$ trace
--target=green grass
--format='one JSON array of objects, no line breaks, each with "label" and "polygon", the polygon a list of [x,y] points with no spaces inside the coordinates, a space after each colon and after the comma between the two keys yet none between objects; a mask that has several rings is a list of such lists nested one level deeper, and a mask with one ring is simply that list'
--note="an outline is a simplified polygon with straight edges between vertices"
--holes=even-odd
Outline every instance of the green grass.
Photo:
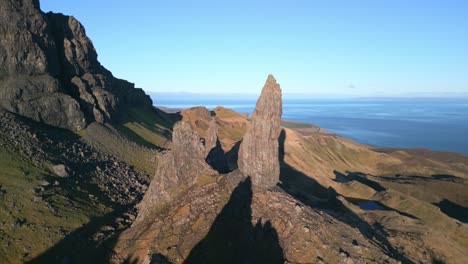
[{"label": "green grass", "polygon": [[[0,228],[0,263],[22,263],[40,254],[58,242],[69,232],[88,222],[91,216],[105,213],[105,207],[93,204],[89,199],[87,194],[76,192],[71,193],[64,190],[60,186],[63,179],[51,175],[43,169],[27,161],[21,160],[19,155],[1,146],[0,149]],[[42,188],[39,184],[45,180],[51,184]],[[59,182],[59,186],[52,186],[55,181]]]},{"label": "green grass", "polygon": [[83,139],[90,144],[102,151],[109,154],[130,165],[133,165],[139,171],[147,175],[153,175],[156,168],[156,164],[154,160],[156,153],[155,149],[144,147],[127,138],[127,137],[110,125],[104,125],[95,123],[97,124],[91,124],[83,135]]},{"label": "green grass", "polygon": [[158,150],[164,149],[171,138],[173,124],[180,119],[179,114],[168,114],[157,109],[129,108],[121,123],[112,125],[108,124],[104,125],[96,123],[91,124],[84,130],[79,132],[79,135],[89,143],[104,152],[110,154],[127,163],[134,166],[139,171],[150,176],[154,174],[156,167],[155,155]]},{"label": "green grass", "polygon": [[312,124],[302,123],[287,121],[282,121],[282,126],[288,128],[312,128],[316,126],[310,125]]},{"label": "green grass", "polygon": [[171,138],[171,130],[174,123],[181,119],[175,114],[168,114],[157,109],[129,108],[122,123],[116,126],[117,129],[128,138],[141,145],[149,147],[163,147]]}]

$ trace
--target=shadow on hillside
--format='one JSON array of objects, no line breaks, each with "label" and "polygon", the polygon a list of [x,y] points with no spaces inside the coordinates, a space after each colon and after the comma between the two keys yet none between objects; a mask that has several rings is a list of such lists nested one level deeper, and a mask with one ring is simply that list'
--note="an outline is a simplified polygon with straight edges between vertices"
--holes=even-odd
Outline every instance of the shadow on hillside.
[{"label": "shadow on hillside", "polygon": [[229,201],[222,210],[213,223],[210,230],[205,238],[198,243],[192,250],[184,263],[205,263],[209,264],[222,263],[234,263],[238,264],[251,263],[284,263],[283,250],[279,243],[278,235],[276,231],[269,221],[262,223],[260,219],[255,225],[252,225],[252,212],[251,208],[252,198],[252,184],[249,177],[236,187],[232,193]]},{"label": "shadow on hillside", "polygon": [[442,212],[448,216],[458,220],[464,223],[468,223],[468,208],[466,207],[461,206],[449,200],[445,199],[438,203],[434,203],[435,206],[439,207]]},{"label": "shadow on hillside", "polygon": [[[118,236],[121,231],[111,233],[107,230],[109,223],[113,223],[116,218],[121,215],[122,211],[118,210],[100,217],[92,218],[88,223],[66,235],[62,240],[48,250],[27,263],[32,264],[61,264],[65,263],[69,264],[92,263],[109,263],[114,252],[113,249],[117,241]],[[99,238],[100,235],[105,236],[109,235],[109,238],[102,242]]]},{"label": "shadow on hillside", "polygon": [[430,176],[411,175],[407,175],[403,176],[403,175],[398,174],[394,176],[379,176],[379,178],[388,181],[402,181],[413,180],[430,181],[451,182],[459,183],[463,183],[463,178],[458,177],[453,175],[443,174],[437,174]]},{"label": "shadow on hillside", "polygon": [[[129,128],[124,125],[118,125],[114,127],[127,139],[141,146],[160,151],[164,150],[164,148],[160,147],[149,141],[144,138]],[[165,134],[163,134],[165,138],[169,138],[168,137],[165,132],[166,131],[158,131],[147,127],[142,125],[153,133],[157,134],[159,133],[163,133]],[[143,124],[139,123],[137,123],[141,125]]]},{"label": "shadow on hillside", "polygon": [[238,154],[240,146],[240,145],[242,141],[239,141],[235,143],[235,144],[230,150],[225,153],[226,161],[227,159],[228,166],[231,171],[238,169],[238,163],[237,165],[238,158]]},{"label": "shadow on hillside", "polygon": [[[128,110],[123,120],[115,127],[129,139],[140,145],[158,150],[162,150],[160,146],[158,146],[144,138],[142,135],[124,125],[130,123],[134,123],[146,129],[147,131],[157,135],[161,135],[168,140],[172,140],[172,129],[175,123],[182,119],[181,113],[167,113],[157,108],[147,109],[141,109],[133,108]],[[140,133],[147,134],[144,131]]]},{"label": "shadow on hillside", "polygon": [[338,193],[331,187],[327,189],[311,178],[293,168],[284,162],[284,146],[286,135],[283,129],[279,138],[279,161],[281,166],[280,179],[280,187],[289,194],[306,205],[322,211],[328,214],[338,220],[354,228],[356,228],[369,240],[377,242],[385,253],[391,257],[404,263],[413,263],[395,248],[390,243],[387,239],[388,235],[384,229],[379,224],[371,225],[363,220],[357,215],[346,207],[341,201],[337,199]]},{"label": "shadow on hillside", "polygon": [[[441,186],[444,182],[459,183],[463,184],[463,179],[452,175],[444,174],[437,174],[430,176],[420,176],[416,175],[408,176],[397,175],[393,176],[379,176],[379,179],[391,182],[411,184],[416,188],[420,188],[416,185],[421,181],[427,182],[432,181],[438,181]],[[432,204],[440,208],[441,212],[452,218],[464,223],[468,223],[468,208],[457,204],[447,199],[444,199],[437,203]],[[368,179],[367,174],[356,172],[347,172],[347,175],[341,173],[337,171],[334,171],[337,182],[347,182],[355,180],[370,187],[379,192],[386,190],[382,185],[372,180]],[[387,210],[395,211],[402,215],[415,219],[419,219],[413,215],[390,208],[382,204],[379,204]]]},{"label": "shadow on hillside", "polygon": [[338,171],[334,170],[333,173],[334,173],[336,177],[335,181],[338,182],[343,183],[352,181],[356,181],[368,186],[372,188],[376,191],[378,192],[383,191],[387,190],[386,189],[378,183],[369,179],[366,178],[364,173],[356,172],[347,172],[347,175],[344,174]]},{"label": "shadow on hillside", "polygon": [[[133,208],[134,204],[124,205],[110,200],[96,185],[86,181],[79,182],[81,188],[89,192],[83,192],[79,190],[75,190],[72,186],[75,182],[65,178],[60,183],[61,189],[58,191],[51,190],[46,190],[42,196],[44,200],[49,200],[49,198],[58,195],[62,195],[68,198],[71,205],[80,204],[87,200],[90,193],[94,195],[97,204],[104,205],[108,208],[116,208],[112,212],[99,216],[90,218],[89,222],[65,235],[63,239],[43,253],[27,263],[35,264],[38,263],[51,264],[55,263],[59,264],[68,263],[66,264],[95,263],[108,263],[113,255],[118,236],[127,227],[129,223],[122,221],[117,221],[118,218],[122,219],[123,213],[128,212]],[[45,179],[51,182],[54,177]],[[49,203],[54,208],[54,202]]]},{"label": "shadow on hillside", "polygon": [[[96,181],[103,178],[93,174],[97,169],[102,170],[106,168],[111,168],[115,161],[111,159],[106,160],[95,154],[96,152],[91,147],[86,148],[78,135],[66,130],[52,127],[24,119],[27,124],[34,126],[39,142],[48,142],[42,146],[45,153],[49,153],[46,160],[39,151],[38,157],[54,164],[64,164],[68,169],[69,177],[60,177],[49,175],[44,175],[44,179],[49,183],[56,182],[58,185],[50,184],[44,187],[40,194],[41,199],[48,202],[50,208],[55,212],[56,216],[62,218],[60,223],[67,221],[62,211],[70,210],[87,211],[86,215],[101,214],[100,216],[90,218],[88,223],[66,234],[67,230],[55,227],[51,228],[51,232],[58,232],[65,233],[63,239],[38,256],[25,263],[45,263],[49,264],[58,263],[108,263],[115,244],[119,231],[114,232],[110,230],[111,226],[116,227],[116,219],[129,209],[132,205],[123,205],[118,201],[114,201],[100,189]],[[104,208],[111,208],[115,210],[104,215]],[[123,167],[130,171],[132,167]],[[55,200],[54,197],[61,197]],[[65,229],[68,224],[64,224]]]},{"label": "shadow on hillside", "polygon": [[221,174],[225,174],[231,171],[229,167],[227,159],[220,142],[218,136],[216,140],[216,145],[211,149],[207,156],[205,160],[207,164],[208,164],[215,170],[219,173]]}]

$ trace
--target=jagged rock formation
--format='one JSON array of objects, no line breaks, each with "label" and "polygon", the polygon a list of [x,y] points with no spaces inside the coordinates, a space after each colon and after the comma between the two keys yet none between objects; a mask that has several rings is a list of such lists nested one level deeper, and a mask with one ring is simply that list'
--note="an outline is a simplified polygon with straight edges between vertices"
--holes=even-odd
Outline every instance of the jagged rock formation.
[{"label": "jagged rock formation", "polygon": [[244,175],[251,176],[253,185],[258,187],[267,188],[275,186],[279,180],[280,167],[278,157],[278,139],[281,130],[282,100],[281,90],[274,77],[269,75],[253,113],[246,133],[243,138],[239,151],[238,165],[240,170]]},{"label": "jagged rock formation", "polygon": [[[262,142],[252,148],[261,151],[249,159],[257,159],[257,169],[265,165],[262,149],[268,151],[270,164],[279,162],[281,166],[281,184],[271,188],[277,180],[271,180],[268,185],[255,185],[253,176],[241,164],[249,162],[244,154],[239,153],[241,169],[222,176],[212,175],[199,175],[197,183],[190,186],[182,186],[184,193],[168,202],[164,208],[146,217],[146,221],[123,232],[116,247],[115,262],[149,263],[161,255],[173,263],[397,263],[435,262],[466,263],[467,225],[445,215],[434,202],[440,201],[440,197],[448,197],[457,203],[466,206],[466,200],[463,195],[455,195],[445,190],[460,190],[458,194],[466,192],[466,161],[466,157],[459,157],[448,163],[444,157],[412,154],[400,151],[389,154],[356,143],[314,126],[298,128],[293,125],[292,129],[284,128],[278,137],[272,130],[272,122],[261,122],[254,117],[279,114],[271,111],[259,112],[265,109],[272,109],[272,102],[260,99],[241,146],[248,141],[253,145],[256,139]],[[244,131],[242,124],[247,124],[247,117],[218,107],[213,113],[224,145],[233,146],[227,152],[235,152]],[[186,110],[182,115],[200,134],[212,130],[207,109],[198,108]],[[444,171],[460,177],[435,175]],[[204,136],[205,144],[211,145],[214,140]],[[415,176],[389,176],[396,172]],[[276,144],[277,153],[270,149],[268,144]],[[410,179],[419,182],[407,189]],[[431,187],[431,195],[425,189],[430,183]],[[375,206],[368,210],[367,205]],[[260,140],[268,138],[268,142]]]},{"label": "jagged rock formation", "polygon": [[205,151],[205,156],[207,157],[211,151],[217,144],[219,142],[218,137],[218,131],[215,119],[213,117],[209,123],[209,126],[207,130],[206,135],[204,139]]},{"label": "jagged rock formation", "polygon": [[39,1],[24,0],[12,1],[0,1],[0,106],[10,111],[47,124],[75,131],[85,128],[90,122],[97,121],[102,123],[116,121],[129,106],[151,107],[152,103],[150,98],[140,89],[135,89],[133,84],[116,78],[100,64],[97,58],[97,54],[91,41],[86,35],[84,28],[75,18],[59,14],[50,13],[45,14],[40,11]]},{"label": "jagged rock formation", "polygon": [[162,254],[172,263],[381,263],[399,263],[389,255],[355,228],[350,228],[348,224],[358,221],[351,216],[338,219],[321,209],[310,207],[298,201],[292,196],[282,191],[271,191],[263,189],[253,189],[249,179],[237,172],[224,177],[220,177],[215,184],[209,184],[202,186],[194,186],[178,199],[173,200],[166,209],[153,216],[146,226],[133,227],[123,233],[116,250],[121,259],[115,258],[113,263],[134,263],[149,263],[153,255]]},{"label": "jagged rock formation", "polygon": [[156,208],[162,206],[182,192],[196,183],[198,176],[202,174],[213,175],[217,174],[216,168],[222,168],[223,164],[226,164],[223,153],[217,138],[217,131],[215,122],[210,122],[210,126],[205,134],[205,138],[201,138],[194,130],[189,122],[181,121],[174,126],[173,139],[171,150],[163,154],[159,158],[159,162],[154,179],[152,181],[148,190],[139,206],[139,213],[137,222],[141,221],[146,217]]}]

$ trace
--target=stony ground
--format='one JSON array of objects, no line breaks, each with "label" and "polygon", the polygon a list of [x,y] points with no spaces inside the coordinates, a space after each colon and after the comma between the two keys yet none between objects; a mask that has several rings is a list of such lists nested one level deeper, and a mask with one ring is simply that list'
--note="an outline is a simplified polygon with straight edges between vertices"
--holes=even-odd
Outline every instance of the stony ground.
[{"label": "stony ground", "polygon": [[[76,134],[33,122],[0,109],[0,155],[2,162],[2,172],[0,176],[1,196],[0,235],[2,239],[1,254],[6,263],[18,263],[34,259],[42,254],[54,255],[54,245],[64,251],[58,255],[67,256],[66,250],[73,250],[65,238],[80,237],[78,241],[91,241],[83,244],[95,246],[111,236],[118,229],[128,225],[134,219],[135,213],[133,206],[139,200],[146,189],[148,176],[114,156],[104,152],[89,144]],[[35,260],[41,262],[41,257]]]}]

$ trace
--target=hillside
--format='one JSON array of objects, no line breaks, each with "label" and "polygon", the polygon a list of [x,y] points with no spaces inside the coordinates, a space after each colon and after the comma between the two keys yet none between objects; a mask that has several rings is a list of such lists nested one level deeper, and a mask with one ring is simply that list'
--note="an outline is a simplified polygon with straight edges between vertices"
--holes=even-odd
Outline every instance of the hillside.
[{"label": "hillside", "polygon": [[[467,212],[467,157],[462,155],[415,150],[376,149],[372,147],[359,144],[312,125],[282,121],[283,131],[280,136],[280,183],[270,191],[249,191],[251,183],[242,182],[243,177],[237,173],[237,152],[250,118],[219,106],[210,113],[201,106],[181,111],[182,121],[187,121],[201,138],[205,137],[210,119],[214,119],[218,127],[218,136],[233,172],[227,175],[215,176],[200,175],[196,185],[184,191],[184,195],[163,208],[147,222],[135,224],[121,235],[119,240],[116,261],[129,253],[131,261],[144,261],[148,255],[157,259],[160,253],[173,263],[190,262],[193,250],[201,245],[195,242],[207,240],[203,255],[223,251],[215,245],[222,242],[225,237],[235,245],[245,243],[234,238],[225,228],[231,227],[240,232],[247,230],[245,226],[237,226],[234,222],[251,222],[255,230],[265,224],[274,230],[276,239],[282,249],[283,257],[290,263],[304,263],[311,259],[332,263],[343,261],[339,256],[341,251],[358,263],[401,261],[405,263],[432,262],[463,263],[466,257],[468,232],[464,216]],[[248,201],[252,208],[247,217],[238,219],[233,215],[238,202],[237,192],[252,192]],[[290,210],[296,212],[306,210],[299,221]],[[333,237],[325,236],[322,230],[334,230]],[[223,252],[217,257],[226,260]],[[371,255],[366,257],[363,253],[363,249]],[[359,234],[348,233],[357,229]],[[360,245],[351,248],[345,245]],[[302,227],[307,222],[307,229]],[[321,245],[327,245],[326,250]]]},{"label": "hillside", "polygon": [[117,78],[99,63],[96,51],[84,28],[75,18],[60,14],[42,13],[38,0],[0,1],[0,5],[0,73],[0,263],[468,263],[468,157],[461,154],[415,149],[378,148],[357,143],[314,125],[282,120],[282,93],[280,84],[269,74],[252,116],[248,116],[220,106],[210,110],[204,107],[195,107],[169,113],[153,107],[149,96],[129,82]]}]

